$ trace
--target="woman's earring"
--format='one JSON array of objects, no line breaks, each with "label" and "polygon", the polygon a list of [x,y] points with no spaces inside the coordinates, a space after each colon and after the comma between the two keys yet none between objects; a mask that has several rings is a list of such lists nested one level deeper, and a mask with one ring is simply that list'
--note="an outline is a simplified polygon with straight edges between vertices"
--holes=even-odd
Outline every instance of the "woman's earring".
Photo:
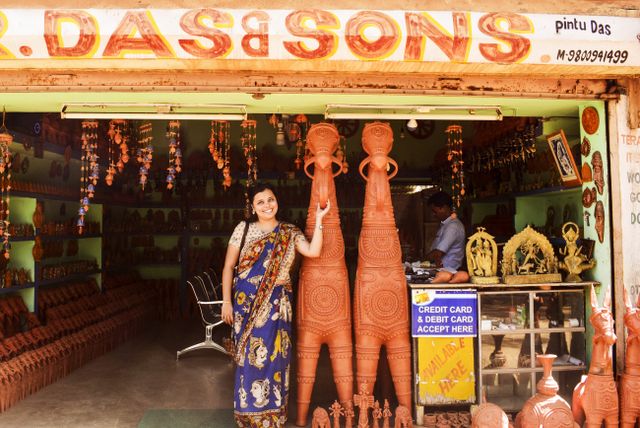
[{"label": "woman's earring", "polygon": [[252,215],[255,215],[255,211],[256,210],[252,209]]}]

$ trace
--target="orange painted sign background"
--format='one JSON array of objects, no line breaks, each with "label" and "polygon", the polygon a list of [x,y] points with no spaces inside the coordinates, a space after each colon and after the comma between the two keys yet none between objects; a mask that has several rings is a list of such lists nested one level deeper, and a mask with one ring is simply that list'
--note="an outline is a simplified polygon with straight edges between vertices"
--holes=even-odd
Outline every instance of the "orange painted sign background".
[{"label": "orange painted sign background", "polygon": [[608,66],[640,66],[640,18],[528,14],[505,12],[459,12],[344,10],[301,9],[297,10],[253,10],[206,8],[195,9],[0,9],[0,60],[57,59],[211,59],[330,60],[460,63],[603,65]]},{"label": "orange painted sign background", "polygon": [[431,405],[465,403],[475,403],[476,398],[473,337],[442,338],[437,336],[427,338],[417,338],[418,348],[418,390],[417,405]]}]

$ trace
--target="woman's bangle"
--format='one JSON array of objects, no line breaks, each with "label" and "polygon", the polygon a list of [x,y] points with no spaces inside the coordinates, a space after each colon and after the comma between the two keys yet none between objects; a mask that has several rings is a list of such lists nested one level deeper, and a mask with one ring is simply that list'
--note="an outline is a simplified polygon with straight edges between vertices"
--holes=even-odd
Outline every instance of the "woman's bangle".
[{"label": "woman's bangle", "polygon": [[230,303],[228,304],[232,303],[231,300],[223,300],[223,303]]}]

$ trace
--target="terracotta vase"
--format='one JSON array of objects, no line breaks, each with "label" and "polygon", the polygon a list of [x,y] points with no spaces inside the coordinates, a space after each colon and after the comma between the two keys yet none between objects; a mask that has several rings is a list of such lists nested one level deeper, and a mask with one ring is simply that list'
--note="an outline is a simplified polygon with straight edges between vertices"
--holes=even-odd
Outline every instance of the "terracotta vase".
[{"label": "terracotta vase", "polygon": [[[339,210],[336,195],[332,165],[341,163],[333,155],[337,148],[340,136],[333,124],[321,123],[312,126],[307,135],[307,144],[312,156],[305,163],[305,171],[312,180],[311,194],[306,225],[306,236],[312,236],[315,226],[315,214],[318,203],[324,207],[329,200],[331,208],[323,220],[323,245],[320,257],[314,259],[308,258],[303,259],[300,275],[297,309],[297,326],[298,330],[297,347],[297,411],[296,424],[302,427],[306,424],[320,350],[323,343],[328,346],[339,401],[344,407],[353,397],[352,341],[349,278],[344,256],[345,248],[340,222]],[[308,170],[313,165],[313,176]]]},{"label": "terracotta vase", "polygon": [[537,394],[526,402],[516,419],[515,424],[515,428],[537,428],[545,426],[557,428],[572,428],[577,427],[572,414],[571,409],[567,402],[557,394],[559,388],[557,383],[551,374],[553,362],[557,356],[551,354],[537,355],[537,360],[543,367],[543,377],[537,382]]},{"label": "terracotta vase", "polygon": [[609,291],[605,298],[604,306],[599,307],[595,287],[591,286],[591,302],[592,314],[589,319],[594,329],[592,356],[588,375],[582,377],[582,381],[574,388],[572,403],[572,410],[574,419],[581,427],[586,418],[587,427],[598,427],[605,421],[607,427],[618,426],[619,417],[618,413],[619,403],[616,385],[613,377],[612,356],[612,347],[617,338],[614,332],[614,322],[610,307],[611,302]]},{"label": "terracotta vase", "polygon": [[[363,148],[369,156],[360,163],[360,172],[366,182],[362,227],[359,242],[358,261],[354,297],[354,314],[357,370],[357,384],[367,383],[370,394],[375,383],[380,349],[384,344],[399,404],[411,409],[412,374],[411,365],[411,350],[409,330],[409,312],[407,287],[402,262],[400,243],[394,217],[389,181],[397,172],[397,163],[387,156],[393,145],[393,133],[388,123],[375,122],[365,125],[363,132]],[[387,171],[388,165],[396,168],[389,177]],[[368,174],[363,173],[368,165]]]}]

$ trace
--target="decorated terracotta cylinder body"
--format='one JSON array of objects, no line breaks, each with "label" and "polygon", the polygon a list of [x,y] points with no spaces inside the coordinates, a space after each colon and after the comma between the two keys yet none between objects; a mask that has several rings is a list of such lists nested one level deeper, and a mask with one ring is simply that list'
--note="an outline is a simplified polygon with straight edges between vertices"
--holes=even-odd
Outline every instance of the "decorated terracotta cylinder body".
[{"label": "decorated terracotta cylinder body", "polygon": [[[312,180],[311,194],[305,234],[312,237],[316,224],[315,214],[318,204],[324,207],[330,200],[330,210],[324,217],[322,225],[323,244],[320,257],[314,259],[304,258],[301,269],[298,293],[297,314],[298,339],[297,344],[297,379],[298,383],[296,424],[302,426],[306,424],[309,407],[321,345],[328,344],[335,381],[340,402],[347,406],[353,395],[352,344],[349,277],[344,256],[345,248],[340,222],[334,179],[341,169],[335,174],[331,171],[334,163],[340,164],[333,154],[337,148],[340,137],[334,125],[325,123],[312,125],[307,135],[307,144],[312,156],[305,162],[305,171]],[[313,165],[313,175],[309,170]]]},{"label": "decorated terracotta cylinder body", "polygon": [[[360,172],[366,183],[362,228],[359,241],[359,253],[354,298],[354,314],[356,345],[357,384],[367,383],[371,393],[375,382],[380,348],[385,346],[399,404],[411,409],[411,355],[409,331],[409,312],[406,281],[404,273],[400,243],[394,216],[389,181],[397,172],[397,163],[387,156],[393,145],[393,133],[388,123],[375,122],[366,125],[363,131],[363,147],[369,156],[360,164]],[[393,171],[388,175],[389,166]]]}]

